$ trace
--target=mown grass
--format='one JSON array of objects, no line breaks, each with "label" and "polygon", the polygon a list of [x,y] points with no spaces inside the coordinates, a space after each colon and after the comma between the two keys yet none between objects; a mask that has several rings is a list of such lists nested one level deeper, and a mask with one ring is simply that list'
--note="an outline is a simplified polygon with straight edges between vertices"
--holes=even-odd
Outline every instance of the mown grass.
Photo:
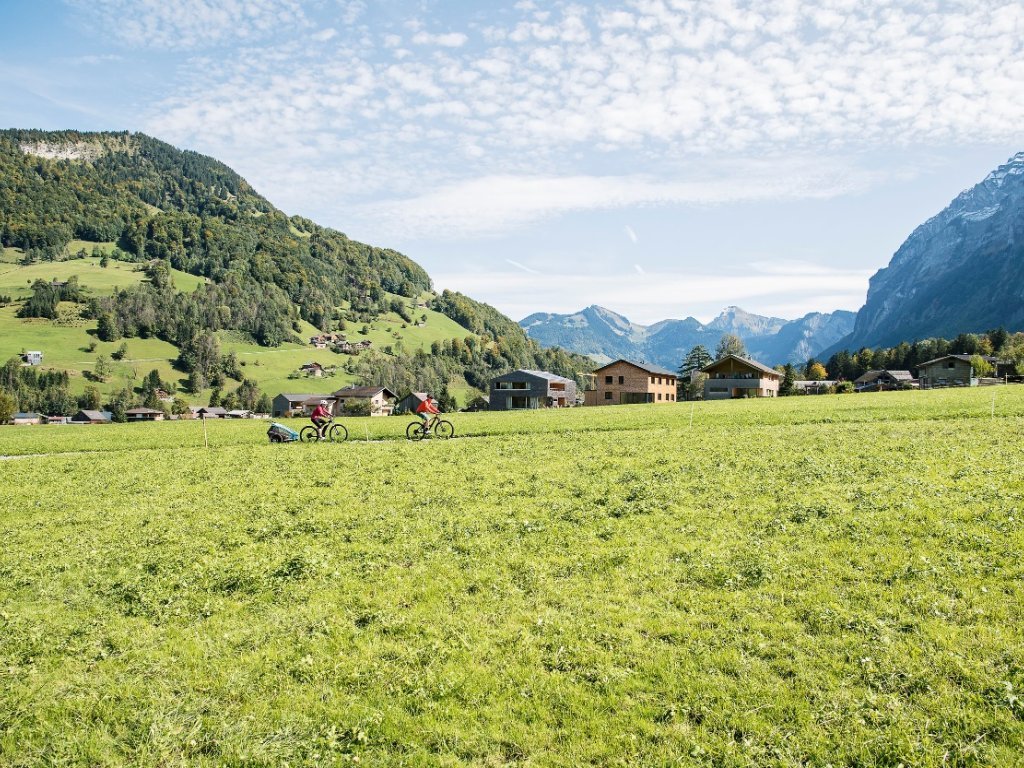
[{"label": "mown grass", "polygon": [[[0,464],[0,765],[419,765],[998,766],[1022,763],[1024,659],[1021,625],[1024,389],[985,390],[701,404],[681,405],[583,409],[557,413],[455,415],[458,430],[475,438],[413,444],[400,440],[305,446],[265,445],[265,422],[208,423],[212,449],[201,448],[199,423],[0,430],[0,454],[35,453],[43,446],[73,454],[33,456]],[[351,431],[389,439],[407,419],[348,421]]]}]

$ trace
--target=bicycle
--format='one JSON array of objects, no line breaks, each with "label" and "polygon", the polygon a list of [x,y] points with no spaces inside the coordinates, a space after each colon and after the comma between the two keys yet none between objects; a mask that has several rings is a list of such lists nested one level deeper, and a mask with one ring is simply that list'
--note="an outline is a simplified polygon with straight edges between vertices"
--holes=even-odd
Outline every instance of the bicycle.
[{"label": "bicycle", "polygon": [[454,434],[454,427],[452,423],[436,415],[430,420],[423,422],[418,420],[409,424],[406,430],[407,439],[412,440],[421,440],[431,435],[435,435],[442,439],[450,439]]},{"label": "bicycle", "polygon": [[299,434],[301,442],[317,442],[321,440],[327,440],[333,442],[341,442],[347,440],[348,436],[348,432],[345,426],[330,419],[319,431],[314,425],[308,425],[302,428]]}]

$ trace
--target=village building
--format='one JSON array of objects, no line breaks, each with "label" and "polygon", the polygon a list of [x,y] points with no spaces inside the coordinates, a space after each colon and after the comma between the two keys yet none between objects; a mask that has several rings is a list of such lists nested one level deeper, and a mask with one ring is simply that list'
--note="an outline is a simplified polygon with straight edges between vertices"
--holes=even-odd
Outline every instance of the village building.
[{"label": "village building", "polygon": [[708,376],[704,385],[704,400],[729,399],[752,397],[777,397],[782,375],[777,371],[756,361],[735,355],[728,355],[700,369]]},{"label": "village building", "polygon": [[350,342],[342,340],[335,344],[333,348],[335,352],[350,354],[357,354],[362,351],[372,348],[373,344],[370,340],[364,340],[356,342]]},{"label": "village building", "polygon": [[30,366],[37,366],[42,364],[43,358],[43,353],[40,351],[27,351],[20,356],[24,364]]},{"label": "village building", "polygon": [[207,406],[203,407],[191,407],[190,410],[195,418],[205,419],[220,418],[226,418],[227,412],[225,408],[218,406]]},{"label": "village building", "polygon": [[128,409],[125,413],[126,417],[129,422],[142,421],[157,421],[164,420],[165,416],[164,412],[159,410],[144,407]]},{"label": "village building", "polygon": [[666,369],[644,363],[620,359],[594,370],[596,389],[585,392],[585,402],[586,406],[648,403],[660,403],[675,402],[677,390],[677,374]]},{"label": "village building", "polygon": [[112,422],[112,416],[111,412],[105,411],[84,409],[77,412],[71,418],[72,424],[106,424]]},{"label": "village building", "polygon": [[333,412],[339,414],[352,409],[358,402],[367,402],[369,406],[369,416],[390,416],[394,411],[397,395],[387,388],[380,386],[350,386],[334,392],[332,396],[336,402],[336,406]]},{"label": "village building", "polygon": [[549,372],[524,369],[519,369],[494,378],[490,381],[489,410],[515,410],[573,406],[576,402],[576,381]]},{"label": "village building", "polygon": [[306,408],[305,403],[314,401],[318,403],[320,399],[329,399],[329,395],[320,395],[307,393],[303,394],[280,393],[272,400],[272,417],[277,418],[287,418],[308,415],[313,407]]},{"label": "village building", "polygon": [[857,391],[865,391],[870,390],[877,391],[903,389],[910,388],[916,383],[909,370],[871,370],[854,380],[854,386]]},{"label": "village building", "polygon": [[835,380],[794,380],[793,385],[795,394],[815,395],[820,394],[825,394],[831,392],[838,382]]},{"label": "village building", "polygon": [[40,414],[33,412],[18,412],[13,414],[12,419],[12,424],[17,425],[37,425],[42,423],[42,418]]},{"label": "village building", "polygon": [[322,377],[324,374],[324,367],[320,364],[316,362],[310,362],[300,367],[299,371],[309,377]]},{"label": "village building", "polygon": [[245,409],[233,409],[226,412],[225,418],[234,419],[247,419],[256,417],[253,411]]},{"label": "village building", "polygon": [[[950,354],[922,363],[918,367],[918,379],[922,389],[967,386],[977,386],[980,382],[972,362],[972,355],[962,354]],[[982,356],[983,359],[993,367],[995,377],[1000,378],[1013,373],[1013,364],[991,356]]]},{"label": "village building", "polygon": [[326,349],[330,345],[344,339],[344,335],[335,333],[324,333],[311,337],[309,341],[311,345],[318,349]]},{"label": "village building", "polygon": [[415,413],[417,408],[426,398],[426,392],[411,392],[396,403],[394,411],[397,414]]}]

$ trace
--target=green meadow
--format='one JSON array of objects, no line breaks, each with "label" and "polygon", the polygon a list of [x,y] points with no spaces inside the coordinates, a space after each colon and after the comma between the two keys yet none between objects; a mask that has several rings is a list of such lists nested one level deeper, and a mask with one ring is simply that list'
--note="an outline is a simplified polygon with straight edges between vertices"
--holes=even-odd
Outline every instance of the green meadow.
[{"label": "green meadow", "polygon": [[9,766],[464,766],[1011,766],[1024,764],[1024,631],[1022,627],[1024,386],[981,389],[486,414],[452,414],[457,439],[411,443],[401,438],[407,418],[350,419],[348,443],[269,445],[260,421],[162,423],[97,427],[0,427],[0,765]]},{"label": "green meadow", "polygon": [[[68,371],[71,376],[71,391],[78,394],[91,382],[84,375],[93,370],[97,356],[110,356],[125,343],[128,351],[124,359],[113,363],[113,375],[100,388],[105,394],[126,386],[133,387],[151,370],[158,370],[162,379],[183,388],[188,375],[172,366],[179,353],[176,347],[158,339],[124,339],[113,342],[100,342],[95,335],[96,320],[82,318],[80,306],[62,302],[58,320],[17,318],[18,304],[0,305],[0,363],[27,350],[43,350],[44,367]],[[355,382],[353,376],[340,369],[353,359],[349,356],[290,342],[271,348],[263,347],[230,331],[219,332],[223,353],[236,352],[245,376],[255,380],[271,397],[281,392],[328,393]],[[16,302],[29,296],[35,280],[66,280],[75,275],[88,295],[108,295],[114,290],[139,284],[146,277],[139,264],[109,260],[106,268],[99,267],[99,258],[70,259],[58,262],[43,262],[25,266],[19,264],[20,252],[8,248],[0,264],[0,296],[9,296]],[[383,314],[370,324],[351,323],[345,332],[351,341],[370,340],[376,349],[429,350],[432,342],[465,337],[471,333],[443,314],[427,309],[409,306],[414,323],[407,323],[394,313]],[[321,379],[293,379],[288,376],[310,361],[340,368],[334,377]],[[173,283],[179,290],[194,291],[204,279],[171,269]],[[477,394],[461,380],[452,384],[452,392],[464,403]],[[74,254],[80,246],[90,253],[95,244],[109,251],[114,244],[73,241],[69,249]],[[320,331],[302,320],[296,333],[305,341]],[[200,405],[209,402],[210,389],[188,399]],[[424,325],[417,325],[425,315]]]}]

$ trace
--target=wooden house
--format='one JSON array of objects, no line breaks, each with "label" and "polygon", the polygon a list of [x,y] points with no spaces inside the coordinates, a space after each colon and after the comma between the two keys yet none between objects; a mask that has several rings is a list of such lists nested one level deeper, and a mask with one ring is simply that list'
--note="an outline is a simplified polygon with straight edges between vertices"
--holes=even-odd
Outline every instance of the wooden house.
[{"label": "wooden house", "polygon": [[675,402],[677,390],[677,377],[675,373],[654,365],[620,359],[594,370],[596,389],[585,392],[585,404],[589,406],[646,403],[662,403]]},{"label": "wooden house", "polygon": [[222,418],[226,418],[227,414],[227,410],[225,408],[218,406],[207,406],[196,408],[194,411],[195,417],[203,419]]},{"label": "wooden house", "polygon": [[[922,389],[967,386],[978,386],[979,379],[973,365],[971,355],[961,354],[949,354],[918,365],[918,379]],[[1013,364],[990,356],[982,356],[985,361],[992,365],[996,377],[1013,374]]]},{"label": "wooden house", "polygon": [[314,361],[303,365],[299,368],[299,371],[309,377],[322,377],[324,373],[324,367],[320,364]]},{"label": "wooden house", "polygon": [[388,388],[380,386],[350,386],[336,391],[332,395],[337,404],[335,412],[340,413],[346,409],[346,405],[350,406],[354,403],[360,401],[368,401],[371,416],[389,416],[393,413],[397,396]]},{"label": "wooden house", "polygon": [[879,391],[911,388],[916,383],[909,370],[871,370],[854,380],[854,386],[857,391]]},{"label": "wooden house", "polygon": [[727,355],[700,370],[708,376],[704,386],[704,399],[708,400],[753,397],[777,397],[782,375],[777,371],[756,361],[735,355]]},{"label": "wooden house", "polygon": [[329,399],[328,395],[280,393],[272,400],[272,417],[277,418],[284,418],[307,415],[313,408],[306,408],[305,404],[315,399],[317,403],[321,399]]},{"label": "wooden house", "polygon": [[157,421],[164,420],[165,416],[164,412],[159,410],[143,407],[126,410],[126,417],[129,422],[142,421]]},{"label": "wooden house", "polygon": [[573,406],[576,402],[576,381],[549,372],[524,369],[519,369],[492,379],[490,383],[489,410],[507,410],[530,409]]},{"label": "wooden house", "polygon": [[84,409],[79,411],[73,415],[71,420],[73,424],[106,424],[112,422],[112,413],[104,411]]},{"label": "wooden house", "polygon": [[395,414],[415,413],[416,409],[426,398],[426,392],[411,392],[396,403],[394,410]]}]

